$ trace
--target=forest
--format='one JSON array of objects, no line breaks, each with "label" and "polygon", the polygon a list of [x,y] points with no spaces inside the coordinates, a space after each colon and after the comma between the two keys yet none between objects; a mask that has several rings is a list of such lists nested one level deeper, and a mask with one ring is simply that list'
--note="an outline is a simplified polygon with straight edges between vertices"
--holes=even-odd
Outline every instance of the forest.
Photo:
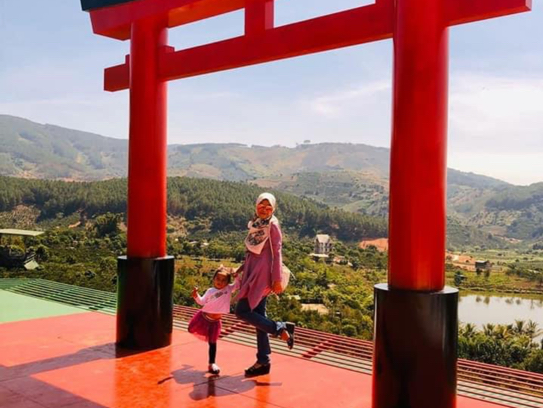
[{"label": "forest", "polygon": [[[35,222],[40,223],[51,219],[68,217],[75,214],[84,219],[91,219],[104,213],[126,214],[126,179],[117,179],[95,182],[71,182],[44,180],[30,180],[6,177],[0,177],[0,212],[8,212],[21,205],[37,208],[40,212]],[[176,217],[182,217],[195,228],[205,220],[210,233],[238,231],[244,230],[254,210],[254,200],[264,189],[244,183],[175,177],[168,179],[168,215]],[[302,199],[286,193],[274,192],[279,202],[278,216],[283,228],[294,232],[300,236],[313,236],[319,232],[329,233],[344,241],[357,241],[368,238],[387,237],[387,224],[385,219],[333,209],[308,199]]]}]

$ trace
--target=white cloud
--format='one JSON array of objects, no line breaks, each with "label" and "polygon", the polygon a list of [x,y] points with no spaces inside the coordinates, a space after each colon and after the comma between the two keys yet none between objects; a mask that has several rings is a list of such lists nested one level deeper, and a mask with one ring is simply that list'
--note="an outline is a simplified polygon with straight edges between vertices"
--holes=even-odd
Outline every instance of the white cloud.
[{"label": "white cloud", "polygon": [[335,119],[352,113],[357,110],[360,114],[360,109],[363,109],[365,105],[374,104],[377,99],[383,100],[390,99],[391,87],[391,82],[382,80],[360,85],[351,89],[342,90],[331,94],[319,96],[307,102],[311,110],[327,118],[331,118]]},{"label": "white cloud", "polygon": [[111,137],[126,138],[128,134],[128,99],[127,94],[104,94],[101,96],[86,97],[82,94],[78,97],[62,97],[47,99],[38,99],[0,103],[0,113],[17,116],[43,124],[47,123],[78,130],[85,131]]},{"label": "white cloud", "polygon": [[449,129],[449,166],[464,171],[470,171],[487,175],[513,183],[523,185],[543,181],[543,77],[524,77],[486,76],[463,73],[451,78]]},{"label": "white cloud", "polygon": [[486,153],[531,153],[535,151],[543,152],[543,78],[524,78],[485,76],[466,74],[462,74],[452,78],[450,98],[450,147],[456,151]]},{"label": "white cloud", "polygon": [[449,154],[448,166],[453,168],[485,175],[500,179],[514,184],[525,185],[543,181],[543,152],[538,152],[521,154],[501,153],[467,152],[454,152]]}]

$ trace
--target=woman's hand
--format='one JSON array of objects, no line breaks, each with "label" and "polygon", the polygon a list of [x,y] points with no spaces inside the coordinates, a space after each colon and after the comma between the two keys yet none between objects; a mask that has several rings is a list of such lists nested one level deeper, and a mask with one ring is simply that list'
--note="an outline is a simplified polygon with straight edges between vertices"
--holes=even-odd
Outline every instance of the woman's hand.
[{"label": "woman's hand", "polygon": [[243,265],[244,267],[243,263],[240,267],[236,268],[230,268],[232,269],[232,273],[231,274],[234,279],[238,277],[243,271]]},{"label": "woman's hand", "polygon": [[195,300],[198,296],[198,287],[194,287],[191,295]]},{"label": "woman's hand", "polygon": [[283,292],[283,290],[282,285],[280,281],[274,281],[272,285],[272,291],[277,294],[279,294]]}]

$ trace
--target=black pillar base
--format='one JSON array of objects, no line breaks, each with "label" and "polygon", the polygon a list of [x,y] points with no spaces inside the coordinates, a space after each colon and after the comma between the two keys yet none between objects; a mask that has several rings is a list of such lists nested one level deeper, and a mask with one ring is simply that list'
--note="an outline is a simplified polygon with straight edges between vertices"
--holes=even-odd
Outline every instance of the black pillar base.
[{"label": "black pillar base", "polygon": [[387,284],[379,284],[374,287],[375,317],[374,353],[373,362],[373,408],[456,408],[456,403],[458,312],[458,290],[447,286],[440,292],[422,292],[391,289]]},{"label": "black pillar base", "polygon": [[134,350],[145,350],[159,348],[171,344],[173,321],[174,258],[170,256],[162,258],[128,258],[124,256],[118,258],[118,280],[117,331],[116,342],[119,347]]}]

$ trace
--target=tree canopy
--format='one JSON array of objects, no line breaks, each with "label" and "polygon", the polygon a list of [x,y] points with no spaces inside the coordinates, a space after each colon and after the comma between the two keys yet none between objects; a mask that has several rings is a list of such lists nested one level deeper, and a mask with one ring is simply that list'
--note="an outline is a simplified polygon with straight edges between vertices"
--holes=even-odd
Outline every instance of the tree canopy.
[{"label": "tree canopy", "polygon": [[[61,216],[65,217],[78,212],[89,218],[107,213],[122,214],[126,213],[126,195],[127,183],[126,179],[114,179],[96,182],[71,182],[44,180],[31,180],[6,177],[0,177],[0,211],[9,211],[20,205],[32,206],[40,210],[39,220],[45,220]],[[264,189],[245,183],[176,177],[168,179],[168,214],[183,217],[190,221],[201,219],[207,219],[211,232],[225,232],[245,230],[248,221],[254,211],[254,200]],[[312,236],[319,232],[325,232],[347,241],[355,241],[367,238],[385,237],[387,233],[386,219],[358,214],[330,208],[314,201],[279,192],[273,192],[279,201],[277,214],[283,227],[295,232],[301,236]]]}]

